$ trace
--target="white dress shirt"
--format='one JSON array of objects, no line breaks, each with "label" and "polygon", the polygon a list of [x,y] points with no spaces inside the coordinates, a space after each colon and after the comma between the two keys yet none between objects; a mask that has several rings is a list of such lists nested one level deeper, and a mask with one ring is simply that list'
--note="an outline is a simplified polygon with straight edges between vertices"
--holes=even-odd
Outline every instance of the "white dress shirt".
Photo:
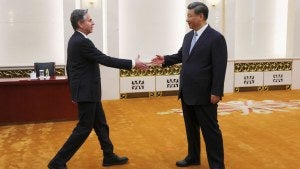
[{"label": "white dress shirt", "polygon": [[205,30],[207,28],[208,24],[206,22],[206,25],[205,25],[200,29],[197,31],[196,31],[198,35],[197,37],[196,35],[196,42]]}]

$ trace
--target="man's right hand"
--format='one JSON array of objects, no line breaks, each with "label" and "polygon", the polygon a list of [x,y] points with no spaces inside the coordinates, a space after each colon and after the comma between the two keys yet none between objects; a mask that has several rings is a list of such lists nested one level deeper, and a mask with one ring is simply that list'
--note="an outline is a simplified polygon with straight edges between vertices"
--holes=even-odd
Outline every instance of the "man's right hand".
[{"label": "man's right hand", "polygon": [[148,66],[144,63],[139,60],[140,56],[139,54],[138,56],[135,60],[135,68],[143,70],[147,70],[148,68]]},{"label": "man's right hand", "polygon": [[156,55],[156,57],[152,59],[151,63],[154,65],[159,65],[164,64],[165,61],[164,56],[158,55]]}]

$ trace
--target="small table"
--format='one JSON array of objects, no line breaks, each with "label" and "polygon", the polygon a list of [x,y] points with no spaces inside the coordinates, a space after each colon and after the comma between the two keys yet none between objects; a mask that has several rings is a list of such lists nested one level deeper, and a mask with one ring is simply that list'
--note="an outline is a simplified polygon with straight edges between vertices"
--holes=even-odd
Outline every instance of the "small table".
[{"label": "small table", "polygon": [[60,120],[73,120],[77,119],[77,108],[76,104],[71,101],[70,91],[69,88],[68,81],[66,77],[52,77],[48,80],[40,80],[38,79],[34,80],[22,78],[16,79],[0,79],[0,124],[11,123],[41,122],[47,121]]}]

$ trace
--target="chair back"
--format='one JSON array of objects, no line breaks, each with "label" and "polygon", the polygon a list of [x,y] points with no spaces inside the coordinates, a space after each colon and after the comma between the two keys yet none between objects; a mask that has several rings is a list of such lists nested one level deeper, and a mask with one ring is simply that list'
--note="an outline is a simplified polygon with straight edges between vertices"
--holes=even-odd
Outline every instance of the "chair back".
[{"label": "chair back", "polygon": [[44,70],[45,73],[47,68],[49,71],[49,76],[55,76],[55,62],[35,62],[34,65],[34,69],[36,73],[37,78],[38,77],[40,76],[39,74],[39,70]]}]

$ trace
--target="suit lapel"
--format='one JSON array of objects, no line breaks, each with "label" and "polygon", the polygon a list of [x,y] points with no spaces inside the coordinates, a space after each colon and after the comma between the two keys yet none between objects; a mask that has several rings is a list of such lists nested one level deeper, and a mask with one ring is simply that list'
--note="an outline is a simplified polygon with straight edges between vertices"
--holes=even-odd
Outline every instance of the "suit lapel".
[{"label": "suit lapel", "polygon": [[[208,37],[210,29],[211,29],[209,25],[207,27],[201,35],[195,44],[192,50],[189,55],[189,58],[192,56],[196,49],[197,47],[198,49],[200,45],[201,47],[201,44],[205,43],[205,41]],[[189,46],[190,48],[190,45]]]},{"label": "suit lapel", "polygon": [[182,50],[184,51],[184,56],[183,61],[187,60],[189,57],[189,52],[191,44],[191,43],[193,36],[193,31],[190,31],[186,36],[185,43],[184,47],[186,47]]},{"label": "suit lapel", "polygon": [[187,51],[189,51],[191,46],[191,42],[193,38],[194,33],[192,30],[188,35],[187,40],[188,44],[187,47]]}]

